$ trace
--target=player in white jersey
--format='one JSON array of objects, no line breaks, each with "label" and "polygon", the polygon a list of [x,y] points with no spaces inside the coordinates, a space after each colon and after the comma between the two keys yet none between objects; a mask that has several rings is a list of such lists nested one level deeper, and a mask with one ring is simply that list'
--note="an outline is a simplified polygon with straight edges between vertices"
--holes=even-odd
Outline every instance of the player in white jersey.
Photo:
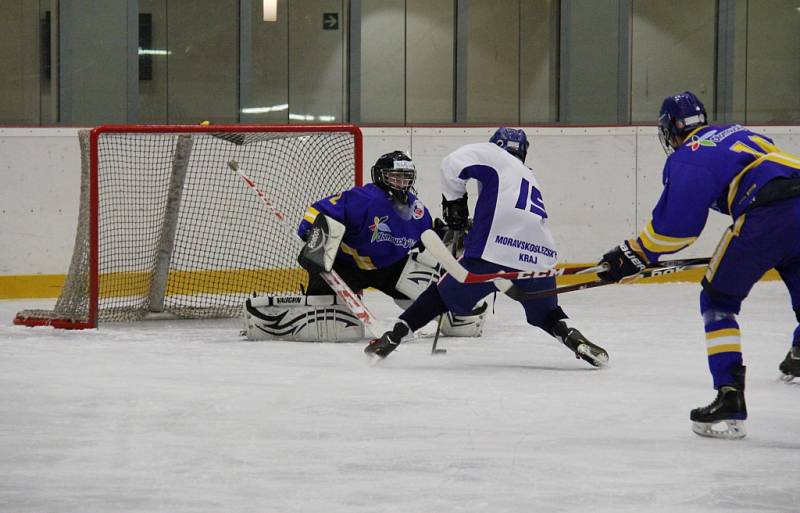
[{"label": "player in white jersey", "polygon": [[[524,165],[529,145],[525,131],[503,127],[498,129],[488,142],[465,145],[444,158],[441,167],[441,180],[443,195],[443,217],[450,229],[460,230],[466,227],[469,214],[466,187],[467,180],[477,180],[479,192],[472,224],[464,240],[464,254],[459,263],[469,271],[476,273],[490,273],[504,271],[548,270],[556,265],[558,255],[547,223],[548,217],[539,187],[532,171]],[[482,298],[497,291],[493,283],[462,284],[448,274],[421,294],[403,313],[393,329],[374,340],[365,349],[366,353],[384,357],[391,353],[407,335],[417,330],[443,312],[466,313]],[[557,295],[522,302],[528,323],[542,329],[562,342],[580,358],[595,366],[603,366],[608,360],[607,352],[587,339],[577,330],[568,326],[564,321],[567,317],[558,304]],[[537,291],[555,288],[555,277],[516,280],[514,284],[526,291]]]}]

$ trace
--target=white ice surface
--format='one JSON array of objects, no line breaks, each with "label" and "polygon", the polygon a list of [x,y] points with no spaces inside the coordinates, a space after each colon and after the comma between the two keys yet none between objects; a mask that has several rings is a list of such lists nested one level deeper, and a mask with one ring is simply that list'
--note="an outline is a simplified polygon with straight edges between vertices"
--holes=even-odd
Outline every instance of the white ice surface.
[{"label": "white ice surface", "polygon": [[[688,410],[713,400],[698,305],[698,284],[612,286],[564,295],[561,302],[577,327],[611,353],[610,367],[598,371],[573,357],[561,344],[525,324],[520,307],[501,297],[481,339],[441,339],[447,355],[431,357],[429,339],[407,343],[379,365],[368,365],[362,344],[315,344],[241,341],[235,321],[159,322],[101,326],[100,330],[73,332],[11,326],[14,311],[36,302],[0,302],[0,512],[47,512],[327,512],[793,512],[800,512],[800,386],[778,382],[777,365],[785,355],[796,321],[781,283],[759,283],[740,316],[748,375],[748,437],[740,441],[704,439],[690,432]],[[376,293],[366,297],[373,310],[384,317],[399,314],[392,304]]]}]

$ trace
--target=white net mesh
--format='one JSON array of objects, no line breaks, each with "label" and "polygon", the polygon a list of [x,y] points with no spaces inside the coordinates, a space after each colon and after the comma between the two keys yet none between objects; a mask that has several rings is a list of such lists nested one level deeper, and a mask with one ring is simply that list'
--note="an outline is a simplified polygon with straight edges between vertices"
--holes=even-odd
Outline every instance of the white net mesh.
[{"label": "white net mesh", "polygon": [[[350,132],[268,132],[162,133],[99,133],[97,150],[98,176],[98,321],[116,321],[140,319],[154,312],[189,318],[238,316],[244,298],[253,294],[297,292],[305,276],[296,263],[299,241],[292,235],[309,203],[355,185],[356,137]],[[26,311],[18,313],[18,319],[54,319],[84,322],[89,314],[90,238],[90,155],[87,132],[81,133],[82,165],[81,203],[78,230],[72,261],[65,285],[54,311]],[[257,195],[228,164],[233,161],[287,218],[285,226],[263,205]]]}]

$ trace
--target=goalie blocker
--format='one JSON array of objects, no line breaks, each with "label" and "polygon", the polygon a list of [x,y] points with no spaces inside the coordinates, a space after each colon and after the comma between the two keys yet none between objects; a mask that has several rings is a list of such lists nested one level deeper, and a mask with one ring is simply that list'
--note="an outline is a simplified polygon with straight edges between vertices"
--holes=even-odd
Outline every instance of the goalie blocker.
[{"label": "goalie blocker", "polygon": [[[244,304],[245,329],[244,334],[250,340],[286,340],[308,342],[344,342],[361,340],[365,338],[363,325],[335,295],[286,295],[250,298]],[[344,232],[343,224],[321,214],[315,221],[313,229],[298,259],[303,267],[312,272],[329,271],[332,267],[335,255]],[[413,249],[409,254],[393,288],[408,299],[395,299],[396,304],[404,308],[440,277],[439,263],[425,252]],[[448,314],[443,320],[441,330],[445,336],[472,337],[480,336],[488,307],[487,302],[482,302],[468,315]],[[397,265],[383,270],[365,271],[371,273],[396,273]],[[345,279],[349,273],[341,271]]]}]

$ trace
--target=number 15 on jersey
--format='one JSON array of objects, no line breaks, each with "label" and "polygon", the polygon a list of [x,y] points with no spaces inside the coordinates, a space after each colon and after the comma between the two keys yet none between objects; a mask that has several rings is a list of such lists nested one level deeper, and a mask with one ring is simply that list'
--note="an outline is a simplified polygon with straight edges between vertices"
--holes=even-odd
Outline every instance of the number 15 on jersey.
[{"label": "number 15 on jersey", "polygon": [[528,210],[533,213],[539,215],[542,219],[546,219],[548,216],[546,212],[541,192],[524,177],[521,181],[518,198],[514,208],[524,210]]}]

